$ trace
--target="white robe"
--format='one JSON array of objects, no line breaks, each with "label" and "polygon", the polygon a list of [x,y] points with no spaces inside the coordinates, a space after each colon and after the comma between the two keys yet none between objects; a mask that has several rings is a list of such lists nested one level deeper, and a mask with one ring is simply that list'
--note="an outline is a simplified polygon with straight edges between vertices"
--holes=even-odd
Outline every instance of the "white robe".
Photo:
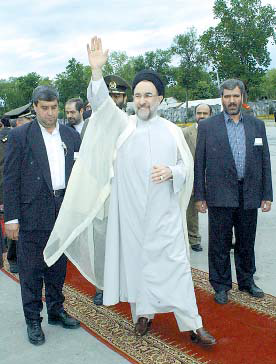
[{"label": "white robe", "polygon": [[[74,167],[59,216],[44,253],[46,264],[53,264],[64,251],[69,258],[92,283],[96,283],[94,266],[93,221],[96,217],[101,220],[107,215],[104,205],[109,194],[111,179],[112,184],[107,231],[104,284],[104,304],[111,305],[121,301],[126,301],[136,304],[136,315],[151,314],[158,312],[179,312],[183,321],[180,330],[193,330],[202,326],[201,318],[198,314],[190,270],[186,218],[185,213],[192,189],[193,173],[193,161],[181,130],[168,121],[157,116],[151,120],[146,122],[139,120],[135,116],[129,118],[116,107],[108,96],[105,101],[93,115],[82,144],[79,159]],[[151,181],[150,175],[153,165],[166,165],[171,167],[173,174],[173,180],[155,184]],[[101,155],[90,156],[84,153],[84,149],[88,152],[93,139],[97,139],[97,133],[100,135],[103,149]],[[91,196],[81,197],[82,205],[76,199],[74,204],[75,189],[83,187],[83,194],[88,193],[90,180]],[[102,160],[109,159],[110,170],[104,165],[106,176],[98,169]],[[75,206],[77,222],[69,217],[69,209]],[[106,148],[105,139],[109,140],[110,152]],[[101,182],[98,186],[95,182],[98,174]],[[86,176],[79,176],[82,171]],[[89,161],[94,158],[94,162]]]}]

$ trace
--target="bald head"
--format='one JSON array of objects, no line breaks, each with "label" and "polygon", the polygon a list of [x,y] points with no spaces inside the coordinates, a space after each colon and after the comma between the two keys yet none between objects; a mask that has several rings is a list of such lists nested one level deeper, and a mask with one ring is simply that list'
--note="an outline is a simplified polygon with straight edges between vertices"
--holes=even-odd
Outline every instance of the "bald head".
[{"label": "bald head", "polygon": [[197,123],[201,120],[210,117],[212,114],[212,110],[210,106],[210,105],[202,103],[202,104],[197,105],[195,109],[195,116]]}]

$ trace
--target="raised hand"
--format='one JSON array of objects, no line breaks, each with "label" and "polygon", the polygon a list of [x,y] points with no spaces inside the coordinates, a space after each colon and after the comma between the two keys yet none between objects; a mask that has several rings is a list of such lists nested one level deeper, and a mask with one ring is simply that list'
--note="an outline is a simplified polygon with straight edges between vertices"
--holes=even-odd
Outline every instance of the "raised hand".
[{"label": "raised hand", "polygon": [[91,45],[87,44],[87,49],[89,62],[92,69],[92,71],[101,69],[106,62],[107,62],[108,56],[108,49],[104,51],[103,51],[102,47],[102,43],[101,39],[96,36],[94,36],[91,40]]}]

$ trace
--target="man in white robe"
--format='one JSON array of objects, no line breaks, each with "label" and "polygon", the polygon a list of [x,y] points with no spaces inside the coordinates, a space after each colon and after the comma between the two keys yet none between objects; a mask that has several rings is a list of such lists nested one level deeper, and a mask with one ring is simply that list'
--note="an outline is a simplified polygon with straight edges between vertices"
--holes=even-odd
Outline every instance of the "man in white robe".
[{"label": "man in white robe", "polygon": [[[180,129],[170,122],[156,115],[157,109],[163,98],[164,86],[158,75],[151,71],[143,71],[137,74],[133,82],[134,100],[137,116],[129,117],[117,107],[109,97],[108,90],[102,78],[102,66],[107,62],[108,52],[103,52],[100,38],[94,37],[88,50],[89,59],[92,70],[92,80],[88,88],[88,99],[96,111],[93,115],[83,140],[79,157],[74,167],[59,217],[44,253],[46,264],[52,264],[63,251],[79,269],[83,275],[93,283],[97,283],[94,267],[93,226],[102,223],[108,217],[105,260],[104,283],[104,305],[113,305],[121,301],[130,302],[136,333],[140,335],[146,334],[155,313],[174,312],[180,331],[191,331],[191,340],[206,345],[213,345],[216,341],[202,326],[202,321],[197,308],[188,255],[188,239],[185,213],[192,189],[193,179],[193,163],[191,154]],[[83,186],[83,197],[73,200],[79,187],[78,179]],[[68,213],[73,205],[76,212],[74,219]]]}]

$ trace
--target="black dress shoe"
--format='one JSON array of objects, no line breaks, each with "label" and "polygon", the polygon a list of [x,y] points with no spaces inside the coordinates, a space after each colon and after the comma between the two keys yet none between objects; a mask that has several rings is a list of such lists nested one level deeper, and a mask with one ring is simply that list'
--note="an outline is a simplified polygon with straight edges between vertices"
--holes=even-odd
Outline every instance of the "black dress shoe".
[{"label": "black dress shoe", "polygon": [[75,329],[79,327],[80,326],[80,322],[71,316],[65,311],[64,310],[60,312],[53,314],[48,314],[48,323],[51,325],[60,325],[64,328],[69,329]]},{"label": "black dress shoe", "polygon": [[227,304],[228,302],[228,295],[227,291],[219,291],[215,292],[214,300],[219,304]]},{"label": "black dress shoe", "polygon": [[139,336],[144,336],[149,330],[152,323],[152,320],[150,320],[147,318],[143,317],[139,317],[137,323],[135,325],[135,334]]},{"label": "black dress shoe", "polygon": [[104,305],[103,304],[103,291],[99,292],[96,292],[95,296],[93,298],[93,303],[98,306]]},{"label": "black dress shoe", "polygon": [[206,346],[211,346],[216,344],[216,339],[206,330],[202,327],[202,328],[196,330],[196,334],[194,331],[190,331],[190,336],[193,343],[197,343]]},{"label": "black dress shoe", "polygon": [[239,287],[239,290],[243,292],[246,292],[252,296],[256,298],[262,298],[264,297],[264,293],[259,287],[258,288],[254,282],[249,285],[250,286]]},{"label": "black dress shoe", "polygon": [[45,337],[41,327],[41,320],[28,320],[27,325],[27,331],[29,342],[35,345],[42,345],[45,341]]},{"label": "black dress shoe", "polygon": [[191,249],[194,251],[198,252],[203,251],[203,249],[201,245],[202,244],[193,244],[195,245],[191,245]]}]

